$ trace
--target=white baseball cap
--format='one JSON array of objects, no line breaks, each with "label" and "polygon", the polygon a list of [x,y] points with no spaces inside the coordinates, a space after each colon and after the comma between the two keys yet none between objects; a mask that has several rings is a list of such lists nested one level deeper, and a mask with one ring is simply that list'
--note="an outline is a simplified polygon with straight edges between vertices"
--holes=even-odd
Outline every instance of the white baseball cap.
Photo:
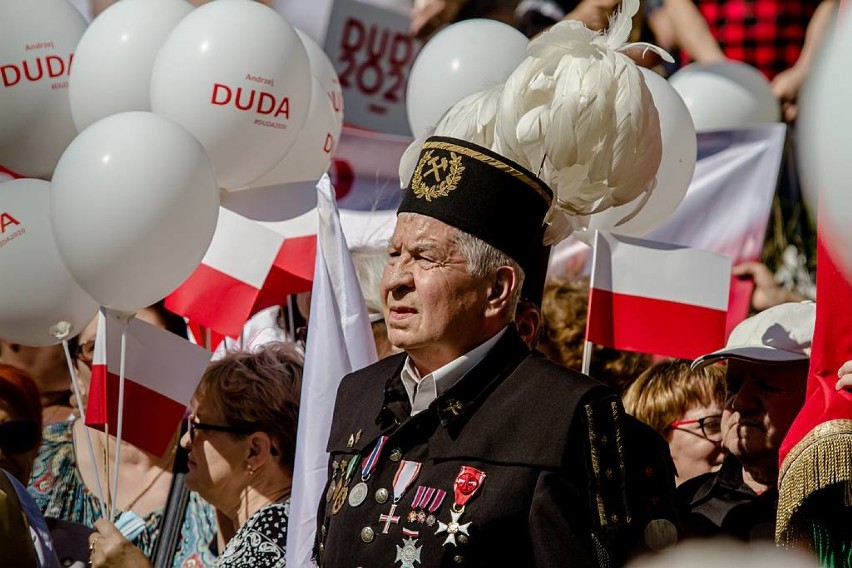
[{"label": "white baseball cap", "polygon": [[816,310],[814,302],[807,301],[796,303],[785,303],[765,310],[743,321],[732,331],[725,348],[698,358],[692,363],[692,369],[695,370],[720,360],[733,359],[766,363],[782,363],[809,360],[814,330]]}]

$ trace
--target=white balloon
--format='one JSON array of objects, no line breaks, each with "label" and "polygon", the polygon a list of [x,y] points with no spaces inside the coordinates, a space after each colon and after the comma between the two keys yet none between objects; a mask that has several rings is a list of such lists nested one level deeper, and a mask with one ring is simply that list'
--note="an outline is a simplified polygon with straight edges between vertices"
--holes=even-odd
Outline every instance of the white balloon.
[{"label": "white balloon", "polygon": [[828,250],[848,280],[852,282],[852,193],[848,184],[852,178],[852,161],[849,156],[849,149],[852,144],[852,114],[849,109],[852,98],[852,77],[848,74],[849,56],[852,51],[852,11],[841,11],[833,36],[827,40],[801,94],[797,129],[799,136],[799,163],[802,169],[805,193],[811,213],[818,214],[819,233]]},{"label": "white balloon", "polygon": [[218,217],[218,190],[210,161],[197,139],[173,121],[152,113],[129,112],[112,115],[95,123],[78,135],[60,159],[52,182],[51,201],[51,219],[60,252],[69,270],[83,289],[104,306],[123,312],[134,312],[163,298],[184,281],[199,264],[211,241]]},{"label": "white balloon", "polygon": [[65,0],[0,0],[0,164],[22,176],[49,179],[61,154],[77,133],[72,120],[68,96],[68,80],[74,51],[86,27],[86,22],[77,10]]},{"label": "white balloon", "polygon": [[281,161],[270,171],[251,183],[250,187],[264,187],[286,183],[306,181],[317,181],[328,170],[332,156],[340,137],[342,124],[337,121],[332,104],[318,80],[314,77],[310,111],[307,121],[295,143]]},{"label": "white balloon", "polygon": [[0,300],[0,338],[27,345],[40,346],[56,344],[79,333],[92,319],[99,305],[81,289],[66,268],[57,250],[50,221],[50,182],[34,179],[19,179],[0,184]]},{"label": "white balloon", "polygon": [[443,114],[454,104],[469,95],[503,83],[511,73],[526,57],[527,38],[515,28],[497,21],[482,19],[470,19],[453,24],[442,30],[426,43],[413,63],[407,88],[407,112],[409,122],[414,138],[420,138],[428,128],[436,125]]},{"label": "white balloon", "polygon": [[642,72],[659,113],[662,142],[662,157],[656,177],[656,185],[649,199],[635,217],[621,224],[617,224],[632,212],[639,203],[635,201],[591,215],[589,225],[590,232],[596,229],[634,237],[643,237],[664,223],[672,214],[685,196],[693,175],[697,158],[697,138],[689,111],[680,96],[665,79],[652,71],[642,68]]},{"label": "white balloon", "polygon": [[338,129],[342,129],[344,118],[344,102],[342,88],[337,74],[333,65],[321,47],[311,38],[296,27],[295,29],[307,51],[312,76],[319,81],[322,91],[327,94],[335,114]]},{"label": "white balloon", "polygon": [[310,104],[311,78],[307,53],[294,29],[272,9],[258,2],[240,0],[211,2],[195,9],[176,26],[160,50],[153,68],[151,86],[151,110],[174,120],[185,127],[199,139],[210,157],[221,188],[239,188],[264,174],[280,161],[294,142],[307,118]]},{"label": "white balloon", "polygon": [[712,130],[732,129],[755,124],[779,122],[780,118],[779,104],[772,92],[769,82],[757,69],[741,62],[729,60],[703,64],[695,63],[688,65],[674,74],[670,80],[671,85],[679,92],[691,113],[697,133]]},{"label": "white balloon", "polygon": [[183,0],[123,0],[111,5],[94,20],[83,35],[78,45],[74,60],[74,72],[70,79],[69,94],[72,114],[77,131],[81,131],[97,120],[116,113],[135,110],[150,111],[150,91],[151,73],[157,52],[175,25],[194,8]]}]

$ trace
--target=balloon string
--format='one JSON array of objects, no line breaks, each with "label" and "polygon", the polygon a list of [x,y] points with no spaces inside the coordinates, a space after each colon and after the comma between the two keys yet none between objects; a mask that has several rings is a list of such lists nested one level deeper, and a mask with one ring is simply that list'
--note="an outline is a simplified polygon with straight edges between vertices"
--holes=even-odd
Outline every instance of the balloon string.
[{"label": "balloon string", "polygon": [[[97,494],[100,501],[101,515],[105,519],[107,514],[106,504],[100,478],[99,470],[95,456],[89,428],[84,426],[85,437],[89,455],[93,465]],[[85,410],[83,405],[79,387],[79,380],[74,368],[67,339],[62,341],[70,375],[72,380],[72,386],[77,403],[78,410],[80,414],[80,418],[85,426]]]},{"label": "balloon string", "polygon": [[125,379],[126,347],[128,324],[127,319],[121,319],[121,345],[120,358],[119,381],[118,409],[116,439],[115,462],[113,476],[112,501],[110,509],[110,520],[115,520],[115,515],[116,507],[118,500],[118,483],[123,424],[124,401]]}]

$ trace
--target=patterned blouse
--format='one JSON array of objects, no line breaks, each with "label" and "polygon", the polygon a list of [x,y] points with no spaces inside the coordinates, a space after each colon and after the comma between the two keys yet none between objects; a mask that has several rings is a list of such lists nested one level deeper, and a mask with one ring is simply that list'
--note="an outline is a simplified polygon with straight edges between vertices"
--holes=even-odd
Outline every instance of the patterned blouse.
[{"label": "patterned blouse", "polygon": [[[37,456],[28,490],[45,516],[78,523],[91,527],[100,516],[100,501],[85,485],[77,468],[72,433],[73,421],[48,424],[44,429],[42,445]],[[173,564],[173,568],[203,568],[215,566],[216,558],[209,547],[216,542],[217,528],[215,509],[191,491],[181,532],[180,544]],[[158,509],[144,516],[145,530],[132,542],[149,558],[153,555],[160,532],[164,509]]]},{"label": "patterned blouse", "polygon": [[273,503],[264,507],[252,515],[228,543],[224,551],[217,560],[216,568],[248,568],[252,567],[277,568],[284,568],[288,520],[290,512],[290,499],[282,503]]}]

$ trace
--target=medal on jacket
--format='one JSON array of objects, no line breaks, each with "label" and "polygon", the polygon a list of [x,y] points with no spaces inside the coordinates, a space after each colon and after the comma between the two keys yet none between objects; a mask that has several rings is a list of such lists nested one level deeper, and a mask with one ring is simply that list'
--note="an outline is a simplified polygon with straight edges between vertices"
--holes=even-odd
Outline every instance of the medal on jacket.
[{"label": "medal on jacket", "polygon": [[485,472],[469,466],[462,466],[454,484],[454,502],[451,508],[451,519],[449,523],[438,522],[439,526],[435,535],[446,533],[447,537],[443,543],[444,546],[450,544],[457,546],[457,536],[460,543],[464,544],[469,535],[469,528],[471,521],[463,524],[459,522],[466,505],[482,485],[486,476]]},{"label": "medal on jacket", "polygon": [[362,468],[361,481],[355,485],[349,493],[348,503],[352,507],[358,507],[364,502],[368,494],[368,487],[366,481],[368,481],[378,461],[384,446],[388,439],[388,436],[381,436],[377,441],[375,446],[369,456],[362,464]]},{"label": "medal on jacket", "polygon": [[334,493],[332,503],[332,515],[336,515],[342,508],[346,500],[348,489],[348,485],[350,482],[353,474],[360,459],[360,455],[353,456],[348,464],[345,462],[341,462],[341,472],[346,469],[345,474],[341,475]]},{"label": "medal on jacket", "polygon": [[415,568],[414,562],[422,563],[421,556],[422,545],[417,547],[417,540],[419,537],[419,531],[412,531],[403,527],[403,546],[396,545],[397,552],[395,562],[401,562],[400,568]]},{"label": "medal on jacket", "polygon": [[419,486],[417,490],[412,504],[412,508],[407,517],[407,522],[412,523],[427,523],[429,517],[432,517],[432,525],[435,523],[434,514],[441,505],[446,495],[446,491],[430,487],[423,486]]},{"label": "medal on jacket", "polygon": [[402,460],[394,477],[393,484],[393,500],[388,513],[380,515],[380,522],[384,524],[382,533],[387,535],[391,524],[397,524],[401,518],[395,514],[399,502],[403,495],[419,474],[421,467],[421,463],[412,461]]},{"label": "medal on jacket", "polygon": [[333,498],[337,483],[338,479],[340,466],[339,462],[335,460],[332,464],[332,472],[331,479],[326,495],[326,502],[330,503]]}]

